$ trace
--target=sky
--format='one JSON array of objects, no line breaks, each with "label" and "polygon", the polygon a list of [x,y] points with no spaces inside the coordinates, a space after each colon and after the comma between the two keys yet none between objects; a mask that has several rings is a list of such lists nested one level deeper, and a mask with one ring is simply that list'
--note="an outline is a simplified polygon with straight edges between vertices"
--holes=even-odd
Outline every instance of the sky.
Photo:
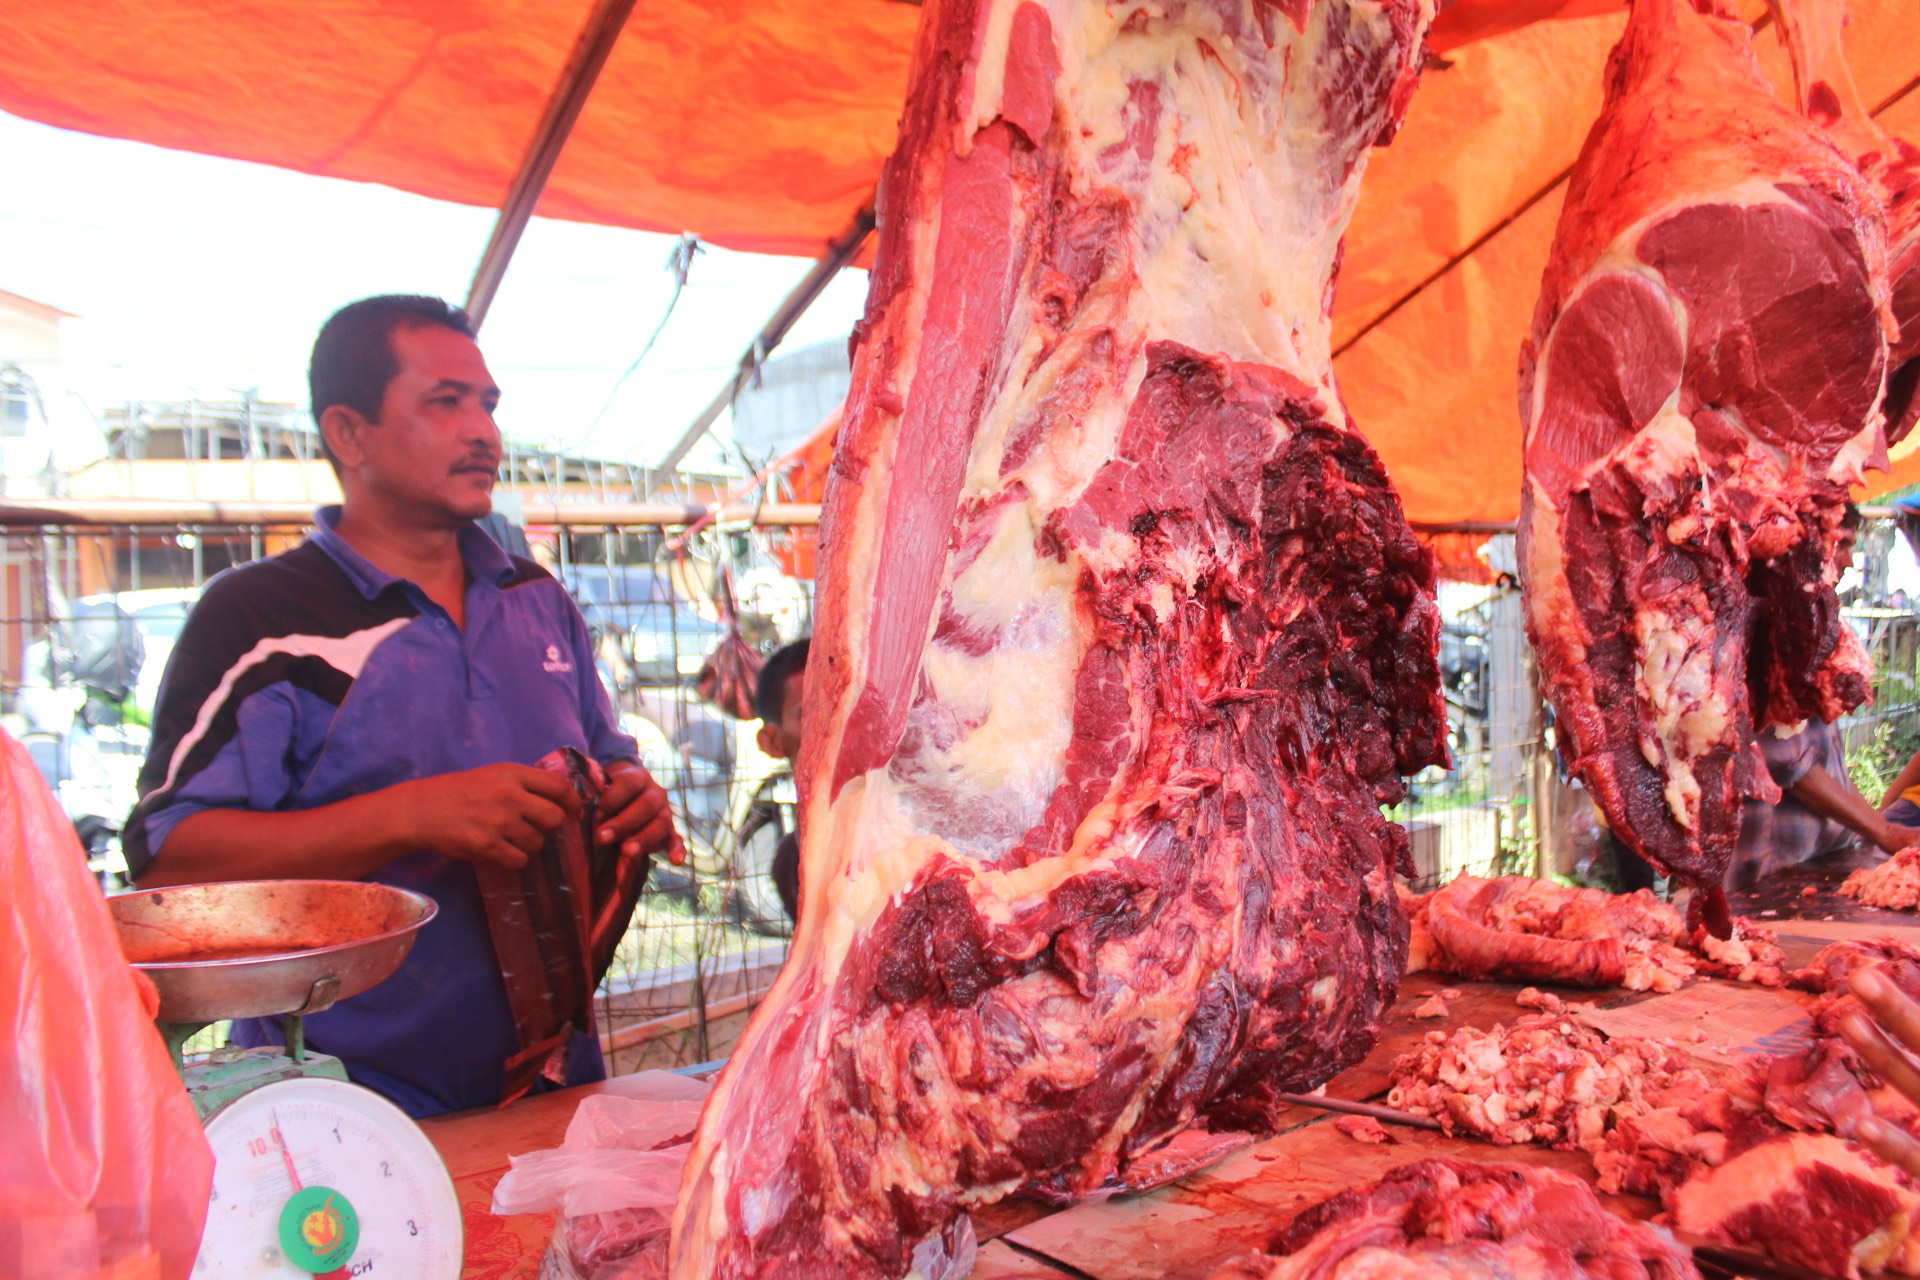
[{"label": "sky", "polygon": [[[493,224],[494,212],[363,184],[56,129],[0,113],[0,150],[8,176],[0,185],[0,288],[75,313],[61,328],[67,382],[95,410],[126,399],[229,398],[249,387],[266,399],[305,404],[305,363],[315,331],[334,309],[361,296],[415,291],[462,301]],[[755,333],[811,264],[805,260],[704,248],[659,343],[608,404],[617,382],[660,320],[672,291],[668,260],[675,237],[535,218],[529,226],[481,333],[482,346],[504,394],[498,421],[512,439],[643,464],[658,458],[722,387]],[[864,305],[866,274],[847,270],[801,320],[782,350],[844,337]],[[727,459],[721,442],[709,441],[687,460],[690,467],[714,467]]]}]

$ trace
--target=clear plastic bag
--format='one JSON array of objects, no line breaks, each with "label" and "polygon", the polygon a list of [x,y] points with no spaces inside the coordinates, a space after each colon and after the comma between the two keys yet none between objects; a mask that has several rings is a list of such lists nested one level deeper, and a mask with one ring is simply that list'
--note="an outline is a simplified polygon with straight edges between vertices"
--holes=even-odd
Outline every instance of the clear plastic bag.
[{"label": "clear plastic bag", "polygon": [[152,1020],[159,1001],[151,983],[129,967],[77,836],[23,746],[0,732],[0,902],[0,1093],[0,1276],[25,1280],[181,1280],[189,1274],[199,1246],[213,1173],[213,1159],[201,1126]]},{"label": "clear plastic bag", "polygon": [[650,1280],[663,1274],[667,1233],[691,1136],[709,1088],[705,1082],[656,1070],[631,1078],[622,1094],[598,1094],[583,1100],[569,1125],[561,1147],[512,1157],[510,1170],[495,1188],[492,1210],[496,1215],[559,1211],[554,1236],[542,1266],[542,1280]]}]

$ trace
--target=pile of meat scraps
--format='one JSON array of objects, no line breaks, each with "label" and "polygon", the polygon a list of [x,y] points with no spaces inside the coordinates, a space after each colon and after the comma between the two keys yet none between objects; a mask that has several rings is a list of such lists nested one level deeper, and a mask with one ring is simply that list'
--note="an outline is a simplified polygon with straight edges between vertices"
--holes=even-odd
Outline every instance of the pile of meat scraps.
[{"label": "pile of meat scraps", "polygon": [[1468,1276],[1549,1276],[1564,1280],[1692,1280],[1699,1275],[1686,1248],[1660,1230],[1607,1213],[1584,1181],[1556,1171],[1519,1166],[1432,1159],[1401,1167],[1372,1185],[1347,1191],[1306,1212],[1273,1238],[1265,1252],[1228,1262],[1212,1280],[1455,1280]]},{"label": "pile of meat scraps", "polygon": [[1387,1105],[1439,1121],[1448,1134],[1463,1132],[1502,1145],[1532,1143],[1598,1154],[1606,1149],[1608,1130],[1626,1119],[1689,1106],[1712,1089],[1711,1081],[1684,1049],[1668,1040],[1633,1038],[1610,1040],[1566,1015],[1538,1014],[1484,1031],[1467,1028],[1429,1032],[1425,1045],[1395,1061]]},{"label": "pile of meat scraps", "polygon": [[1485,1031],[1431,1032],[1424,1047],[1396,1061],[1389,1104],[1501,1145],[1529,1142],[1592,1154],[1602,1190],[1660,1197],[1679,1228],[1838,1276],[1876,1270],[1920,1275],[1920,1185],[1847,1137],[1869,1111],[1920,1132],[1920,1112],[1869,1070],[1834,1032],[1857,1003],[1844,984],[1864,964],[1879,964],[1899,987],[1920,996],[1920,950],[1892,940],[1834,943],[1793,976],[1794,983],[1821,996],[1810,1011],[1820,1037],[1802,1052],[1755,1059],[1739,1070],[1710,1074],[1671,1039],[1609,1039],[1571,1019],[1552,993],[1522,992],[1549,1012]]},{"label": "pile of meat scraps", "polygon": [[1582,987],[1613,986],[1670,993],[1699,972],[1780,987],[1784,957],[1769,932],[1741,918],[1726,941],[1698,927],[1689,934],[1679,911],[1643,889],[1624,896],[1519,876],[1486,879],[1464,874],[1433,894],[1409,901],[1414,928],[1409,965],[1474,980],[1523,980]]},{"label": "pile of meat scraps", "polygon": [[1875,866],[1853,871],[1841,885],[1839,892],[1857,899],[1864,905],[1899,910],[1914,910],[1920,907],[1920,848],[1908,848],[1899,851],[1889,859]]}]

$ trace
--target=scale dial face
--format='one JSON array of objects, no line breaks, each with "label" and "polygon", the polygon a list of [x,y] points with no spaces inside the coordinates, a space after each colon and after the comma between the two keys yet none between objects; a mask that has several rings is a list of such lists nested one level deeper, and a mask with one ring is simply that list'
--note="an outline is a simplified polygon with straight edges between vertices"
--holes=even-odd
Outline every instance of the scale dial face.
[{"label": "scale dial face", "polygon": [[314,1276],[376,1280],[458,1280],[462,1270],[464,1237],[460,1206],[452,1181],[433,1146],[410,1118],[387,1100],[363,1088],[323,1077],[277,1081],[246,1093],[213,1115],[204,1127],[216,1161],[209,1213],[192,1280],[299,1280]]}]

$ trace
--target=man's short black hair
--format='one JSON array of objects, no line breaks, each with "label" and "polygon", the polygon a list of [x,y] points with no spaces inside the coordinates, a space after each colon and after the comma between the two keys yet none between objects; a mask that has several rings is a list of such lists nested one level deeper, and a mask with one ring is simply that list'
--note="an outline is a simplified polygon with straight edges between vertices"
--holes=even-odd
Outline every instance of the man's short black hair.
[{"label": "man's short black hair", "polygon": [[[312,416],[317,428],[324,410],[338,404],[353,409],[370,422],[377,422],[387,386],[400,369],[391,339],[395,328],[439,325],[473,339],[476,332],[466,312],[436,297],[416,295],[380,295],[351,303],[333,314],[318,333],[312,352],[309,371]],[[339,465],[321,432],[321,446],[330,464]]]},{"label": "man's short black hair", "polygon": [[793,675],[804,671],[807,661],[811,637],[798,640],[782,648],[769,657],[759,673],[755,689],[754,707],[761,720],[770,725],[778,725],[784,713],[788,683]]},{"label": "man's short black hair", "polygon": [[1840,528],[1847,530],[1857,530],[1861,527],[1863,518],[1861,511],[1857,504],[1849,500],[1845,505],[1842,518],[1840,522]]}]

